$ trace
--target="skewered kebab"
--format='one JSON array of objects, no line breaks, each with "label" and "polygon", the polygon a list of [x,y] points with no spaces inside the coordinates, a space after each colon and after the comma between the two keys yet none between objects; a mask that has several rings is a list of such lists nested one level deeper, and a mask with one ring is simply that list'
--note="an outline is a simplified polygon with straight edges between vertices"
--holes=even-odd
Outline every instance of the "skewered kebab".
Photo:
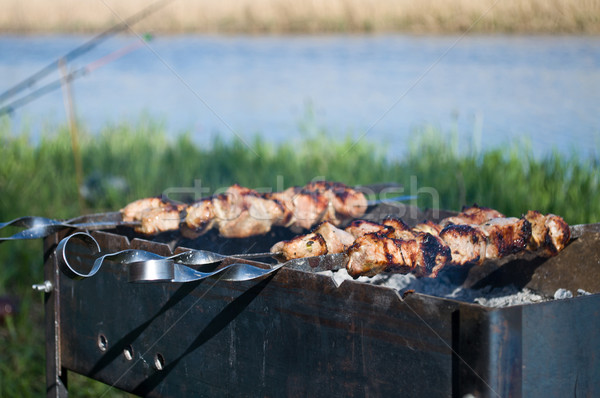
[{"label": "skewered kebab", "polygon": [[138,232],[149,235],[179,228],[180,214],[186,205],[176,204],[156,197],[137,200],[131,203],[121,210],[123,222],[139,222],[140,224],[134,228]]},{"label": "skewered kebab", "polygon": [[547,257],[555,255],[564,248],[570,237],[571,233],[569,226],[564,221],[561,217],[553,214],[549,214],[545,216],[539,212],[530,210],[524,217],[529,221],[532,227],[532,236],[528,243],[528,249],[534,251],[538,251]]},{"label": "skewered kebab", "polygon": [[221,235],[230,238],[241,238],[266,233],[274,226],[289,227],[298,232],[311,227],[321,221],[328,221],[337,226],[348,220],[362,216],[365,212],[368,204],[364,194],[341,183],[323,181],[311,182],[303,187],[293,187],[280,192],[262,194],[254,190],[236,185],[229,187],[224,193],[201,199],[190,205],[175,205],[159,198],[146,198],[131,203],[122,209],[123,221],[137,221],[142,223],[135,231],[150,234],[179,229],[181,220],[182,233],[186,236],[192,238],[199,236],[214,228],[218,228]]},{"label": "skewered kebab", "polygon": [[450,248],[438,237],[428,233],[418,233],[411,239],[397,239],[387,235],[375,232],[366,234],[357,238],[353,245],[348,250],[348,261],[346,268],[349,274],[354,277],[363,276],[372,276],[384,271],[395,271],[403,273],[414,272],[418,275],[435,277],[440,270],[451,260]]},{"label": "skewered kebab", "polygon": [[298,258],[312,256],[317,256],[332,253],[341,253],[346,251],[354,243],[355,238],[348,232],[336,227],[328,221],[324,221],[317,226],[313,231],[307,234],[300,235],[290,240],[279,242],[272,247],[271,252],[277,253],[286,259]]},{"label": "skewered kebab", "polygon": [[[348,260],[346,267],[350,275],[355,277],[363,275],[371,276],[383,271],[395,270],[401,272],[412,271],[421,276],[435,276],[446,264],[461,265],[471,263],[480,264],[486,259],[498,259],[510,254],[521,252],[526,249],[535,250],[541,255],[547,256],[556,254],[563,248],[570,238],[570,229],[563,219],[553,214],[543,215],[538,212],[530,212],[522,218],[506,217],[496,210],[475,206],[465,209],[457,216],[444,219],[438,224],[428,221],[417,225],[411,229],[399,219],[389,218],[380,223],[361,220],[353,221],[345,230],[356,239],[348,250],[330,251],[330,247],[341,247],[329,240],[335,240],[340,234],[330,234],[326,237],[320,234],[321,225],[310,234],[297,237],[290,241],[278,242],[270,251],[280,253],[286,259],[325,254],[346,252]],[[314,254],[314,249],[308,250],[309,242],[319,242],[320,253]],[[469,224],[469,222],[482,222],[479,224]]]},{"label": "skewered kebab", "polygon": [[476,203],[472,206],[463,208],[461,212],[455,216],[449,217],[442,220],[439,224],[442,227],[452,224],[456,224],[461,225],[461,224],[472,225],[480,225],[490,220],[498,218],[505,218],[506,216],[495,209],[479,206]]}]

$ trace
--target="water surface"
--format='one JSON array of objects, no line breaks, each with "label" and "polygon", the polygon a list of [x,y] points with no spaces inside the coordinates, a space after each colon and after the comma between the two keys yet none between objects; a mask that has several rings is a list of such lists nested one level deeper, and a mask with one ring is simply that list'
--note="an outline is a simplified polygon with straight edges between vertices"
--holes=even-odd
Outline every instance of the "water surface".
[{"label": "water surface", "polygon": [[[157,37],[149,44],[103,66],[72,83],[77,115],[90,130],[97,131],[109,123],[138,120],[143,112],[160,121],[174,134],[189,130],[198,143],[209,143],[215,134],[228,138],[238,136],[249,142],[256,133],[275,143],[298,136],[301,123],[308,130],[322,127],[337,137],[351,136],[379,144],[392,156],[401,156],[412,137],[426,126],[433,126],[446,134],[457,133],[462,149],[469,145],[481,148],[496,147],[526,136],[538,155],[555,149],[586,154],[600,145],[600,37],[495,36],[358,36],[246,37],[200,36]],[[0,91],[4,90],[90,38],[82,36],[0,37]],[[58,90],[16,111],[11,118],[15,132],[26,124],[36,135],[46,125],[66,121],[62,92]],[[135,37],[119,35],[68,66],[73,70],[87,65],[136,41]],[[58,72],[44,82],[58,78]]]}]

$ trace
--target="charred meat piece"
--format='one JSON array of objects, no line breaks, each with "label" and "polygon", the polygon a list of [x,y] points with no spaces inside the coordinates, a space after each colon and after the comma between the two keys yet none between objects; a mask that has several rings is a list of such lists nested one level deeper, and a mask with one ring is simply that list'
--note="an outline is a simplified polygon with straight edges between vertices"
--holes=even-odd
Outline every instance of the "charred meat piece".
[{"label": "charred meat piece", "polygon": [[416,224],[414,228],[412,230],[414,233],[423,232],[429,233],[433,235],[438,236],[442,230],[442,226],[429,220],[426,220],[421,223]]},{"label": "charred meat piece", "polygon": [[408,240],[396,239],[377,233],[369,233],[356,239],[355,243],[348,249],[348,262],[346,267],[349,274],[354,277],[363,276],[372,276],[384,271],[394,271],[406,273],[413,271],[420,276],[426,276],[435,277],[444,265],[448,263],[451,255],[448,247],[440,238],[427,233],[420,233],[413,239]]},{"label": "charred meat piece", "polygon": [[350,233],[354,238],[357,238],[368,233],[377,232],[381,232],[385,230],[386,232],[390,231],[391,233],[392,229],[383,225],[382,224],[365,220],[355,220],[350,223],[350,225],[345,228],[345,231]]},{"label": "charred meat piece", "polygon": [[481,230],[485,235],[487,239],[486,253],[485,256],[488,259],[494,259],[501,258],[507,255],[517,253],[522,251],[526,248],[531,236],[531,223],[524,218],[496,218],[489,220],[485,223],[476,227]]},{"label": "charred meat piece", "polygon": [[448,245],[451,251],[452,264],[457,265],[462,265],[470,263],[480,264],[485,260],[486,254],[487,239],[484,233],[478,228],[468,225],[462,225],[450,224],[439,233],[439,237]]},{"label": "charred meat piece", "polygon": [[543,247],[545,241],[548,234],[548,229],[545,224],[546,218],[541,212],[529,210],[525,217],[530,223],[532,228],[532,232],[527,248],[530,250],[534,251],[542,247]]},{"label": "charred meat piece", "polygon": [[247,210],[251,217],[264,223],[268,223],[273,226],[276,222],[276,221],[282,219],[285,215],[285,208],[279,201],[267,199],[264,195],[260,194],[254,191],[244,196],[244,203]]},{"label": "charred meat piece", "polygon": [[294,210],[295,212],[294,197],[300,192],[301,188],[297,187],[292,187],[280,192],[267,193],[263,195],[265,198],[276,202],[281,206],[282,213],[280,217],[275,217],[272,225],[277,226],[290,227],[295,223]]},{"label": "charred meat piece", "polygon": [[569,241],[571,236],[571,232],[569,226],[562,217],[552,214],[547,214],[545,224],[548,228],[548,232],[549,240],[547,237],[545,246],[547,250],[551,255],[555,255],[564,248]]},{"label": "charred meat piece", "polygon": [[282,207],[276,202],[264,198],[261,194],[254,190],[242,187],[236,184],[227,189],[225,193],[214,196],[212,200],[214,212],[219,231],[222,236],[230,238],[240,238],[264,234],[270,231],[273,221],[283,213]]},{"label": "charred meat piece", "polygon": [[411,228],[400,219],[393,217],[389,216],[384,219],[382,223],[385,226],[392,228],[393,230],[388,233],[387,236],[396,239],[410,240],[415,238],[416,234],[412,232]]},{"label": "charred meat piece", "polygon": [[376,232],[391,238],[400,239],[414,239],[416,235],[409,226],[405,224],[402,220],[394,217],[386,217],[382,223],[378,223],[364,220],[354,220],[345,230],[350,233],[356,238],[357,238],[368,233]]},{"label": "charred meat piece", "polygon": [[292,187],[280,192],[265,194],[265,198],[278,201],[283,207],[283,215],[275,220],[273,224],[289,227],[293,227],[297,230],[309,229],[320,221],[328,221],[335,225],[339,225],[349,219],[363,215],[367,207],[366,197],[360,192],[340,183],[325,181],[318,181],[307,184],[303,187]]},{"label": "charred meat piece", "polygon": [[405,260],[411,259],[412,267],[416,270],[416,274],[420,276],[436,277],[440,270],[447,264],[451,262],[451,253],[450,249],[446,243],[438,237],[428,233],[419,233],[414,240],[417,244],[415,249],[411,252],[409,257],[403,252]]},{"label": "charred meat piece", "polygon": [[443,228],[441,225],[434,222],[430,220],[424,220],[424,221],[415,225],[412,229],[412,231],[416,233],[421,232],[426,232],[437,236],[439,235]]},{"label": "charred meat piece", "polygon": [[553,256],[563,249],[570,238],[570,230],[568,224],[560,217],[553,214],[544,215],[537,211],[529,210],[525,217],[531,224],[532,233],[527,248],[533,251],[537,251],[544,256]]},{"label": "charred meat piece", "polygon": [[271,249],[271,253],[281,253],[281,256],[287,260],[322,255],[330,253],[344,253],[354,241],[354,237],[347,232],[334,226],[328,222],[321,222],[311,233],[298,236],[290,240],[278,242]]},{"label": "charred meat piece", "polygon": [[309,229],[321,220],[325,220],[325,216],[329,209],[329,199],[319,192],[314,190],[301,189],[292,199],[292,205],[294,209],[294,226],[298,227],[298,229]]},{"label": "charred meat piece", "polygon": [[321,181],[318,181],[307,184],[302,191],[306,193],[310,192],[319,195],[324,195],[327,199],[329,203],[329,207],[323,219],[331,222],[335,225],[339,225],[346,220],[358,217],[364,214],[368,205],[366,198],[364,194],[339,182]]},{"label": "charred meat piece", "polygon": [[184,226],[187,228],[182,228],[182,234],[189,238],[195,238],[204,234],[214,227],[216,220],[212,198],[204,198],[190,205],[186,209],[185,222]]},{"label": "charred meat piece", "polygon": [[411,228],[401,219],[391,216],[387,216],[382,222],[381,224],[385,226],[389,226],[393,228],[397,231],[411,231]]},{"label": "charred meat piece", "polygon": [[458,224],[477,225],[482,224],[492,219],[505,217],[503,214],[493,209],[485,207],[481,207],[476,204],[470,207],[464,207],[462,211],[458,215],[444,219],[439,224],[444,227],[450,224]]},{"label": "charred meat piece", "polygon": [[400,271],[410,272],[411,268],[405,261],[403,257],[400,245],[392,238],[374,232],[358,237],[348,251],[348,261],[346,267],[348,274],[355,278],[362,276],[373,276],[385,271],[393,268]]}]

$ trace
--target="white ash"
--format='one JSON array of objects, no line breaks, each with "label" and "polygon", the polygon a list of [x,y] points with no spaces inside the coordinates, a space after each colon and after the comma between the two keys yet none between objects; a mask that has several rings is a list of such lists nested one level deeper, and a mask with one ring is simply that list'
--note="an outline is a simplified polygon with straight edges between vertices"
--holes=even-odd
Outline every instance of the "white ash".
[{"label": "white ash", "polygon": [[[537,294],[526,288],[520,289],[513,285],[495,288],[489,286],[479,289],[471,289],[465,288],[453,281],[446,275],[441,274],[436,278],[418,278],[411,274],[384,273],[371,277],[358,277],[355,281],[373,284],[392,288],[397,290],[402,294],[407,291],[414,290],[414,292],[471,303],[475,303],[489,307],[504,307],[522,304],[542,302],[550,299]],[[354,280],[344,268],[336,272],[327,271],[322,274],[331,276],[338,286],[345,280]]]},{"label": "white ash", "polygon": [[[562,288],[558,288],[554,294],[554,299],[562,299],[573,298],[574,296],[573,292],[569,290]],[[577,289],[577,296],[585,296],[593,294],[582,289]]]},{"label": "white ash", "polygon": [[558,300],[561,299],[573,298],[573,293],[569,290],[563,288],[559,288],[554,294],[554,299]]}]

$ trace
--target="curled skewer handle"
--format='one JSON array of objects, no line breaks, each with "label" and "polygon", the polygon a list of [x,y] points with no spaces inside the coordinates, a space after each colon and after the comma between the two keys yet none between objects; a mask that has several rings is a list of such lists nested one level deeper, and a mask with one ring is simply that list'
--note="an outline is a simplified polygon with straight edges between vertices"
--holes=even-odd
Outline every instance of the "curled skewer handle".
[{"label": "curled skewer handle", "polygon": [[[73,267],[72,260],[79,261],[78,257],[73,258],[73,252],[68,250],[68,246],[72,239],[76,238],[84,243],[88,250],[84,255],[94,255],[100,252],[99,244],[90,234],[79,232],[62,239],[57,248],[57,254],[61,271],[70,278],[75,279],[87,278],[96,274],[106,260],[116,262],[127,266],[129,282],[139,283],[150,282],[176,282],[181,283],[201,280],[208,278],[216,278],[220,280],[236,282],[253,280],[266,277],[280,269],[285,264],[281,264],[269,269],[265,269],[242,263],[233,263],[211,272],[203,272],[189,267],[206,264],[206,254],[211,252],[199,251],[190,251],[167,257],[142,250],[127,250],[103,255],[95,259],[92,268],[89,272],[82,272]],[[227,257],[212,253],[223,259]]]},{"label": "curled skewer handle", "polygon": [[[88,234],[79,232],[81,233],[75,233],[66,237],[60,241],[56,249],[56,253],[59,261],[59,267],[63,273],[64,273],[69,277],[77,280],[90,277],[97,273],[102,263],[95,261],[91,270],[86,273],[78,270],[72,266],[68,258],[66,249],[71,239],[78,239],[85,244],[91,255],[100,253],[100,246],[96,240]],[[79,262],[79,257],[75,259]]]}]

